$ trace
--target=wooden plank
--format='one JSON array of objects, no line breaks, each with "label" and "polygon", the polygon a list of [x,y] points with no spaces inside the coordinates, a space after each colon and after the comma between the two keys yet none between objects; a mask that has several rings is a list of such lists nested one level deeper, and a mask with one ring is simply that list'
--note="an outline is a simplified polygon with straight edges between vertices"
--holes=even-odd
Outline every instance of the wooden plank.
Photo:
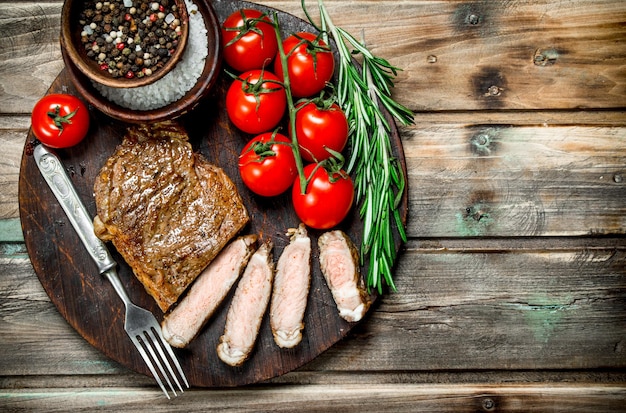
[{"label": "wooden plank", "polygon": [[[380,372],[360,371],[356,372],[313,370],[299,369],[259,384],[239,387],[245,389],[274,387],[323,385],[356,385],[367,386],[387,384],[413,384],[468,385],[480,383],[501,384],[505,383],[532,384],[561,383],[566,382],[572,385],[616,386],[626,384],[626,372],[618,370],[608,369],[554,371],[550,370],[495,370],[438,372],[394,371]],[[106,387],[111,388],[144,389],[157,387],[152,378],[126,370],[120,370],[119,372],[108,374],[103,373],[66,375],[22,375],[0,376],[0,389],[38,388],[43,389],[68,389],[79,385],[88,388]],[[200,392],[203,388],[194,388]]]},{"label": "wooden plank", "polygon": [[[364,365],[370,370],[408,370],[545,369],[570,369],[609,366],[625,368],[624,345],[626,335],[624,298],[626,291],[626,252],[623,246],[612,250],[587,250],[556,252],[449,253],[445,251],[423,253],[410,249],[406,251],[398,266],[395,277],[398,292],[386,295],[366,322],[353,332],[353,338],[359,343],[341,343],[329,350],[329,357],[314,363],[314,369],[356,371]],[[363,351],[355,353],[350,350],[354,344]]]},{"label": "wooden plank", "polygon": [[297,411],[316,412],[340,411],[345,412],[362,412],[366,402],[368,411],[385,412],[402,412],[431,411],[460,413],[482,411],[524,412],[535,411],[569,412],[582,411],[590,413],[621,411],[626,397],[626,386],[561,385],[549,387],[542,385],[467,385],[463,386],[421,385],[390,385],[365,386],[341,385],[296,387],[292,386],[269,388],[248,388],[232,390],[188,391],[176,400],[168,401],[157,390],[149,389],[105,388],[33,389],[0,391],[0,407],[18,410],[45,410],[51,412],[66,411],[69,405],[73,410],[114,409],[120,411],[143,411],[149,404],[151,412],[168,412],[184,403],[184,410],[212,412],[251,410],[256,411],[289,412]]},{"label": "wooden plank", "polygon": [[[417,111],[468,110],[623,108],[626,104],[626,78],[622,69],[626,63],[626,28],[623,24],[626,3],[618,0],[595,1],[591,11],[587,1],[554,2],[547,0],[536,0],[524,2],[496,1],[440,1],[403,1],[402,10],[386,6],[386,2],[351,1],[326,1],[327,6],[336,23],[359,37],[363,34],[373,52],[388,59],[401,69],[395,93],[398,100]],[[27,113],[62,68],[58,42],[60,2],[42,3],[5,3],[0,7],[0,31],[8,39],[0,51],[0,112]],[[299,2],[267,1],[261,3],[304,17]],[[21,70],[27,64],[30,70]]]},{"label": "wooden plank", "polygon": [[592,108],[623,107],[626,101],[625,79],[623,72],[626,30],[622,24],[626,3],[617,1],[594,2],[593,12],[586,1],[556,2],[547,0],[519,2],[478,0],[474,1],[418,1],[404,2],[401,11],[378,2],[365,2],[357,5],[353,2],[334,2],[329,9],[337,24],[356,35],[363,35],[368,45],[375,54],[389,58],[392,63],[403,70],[399,75],[395,94],[398,99],[417,111],[507,109]]},{"label": "wooden plank", "polygon": [[29,113],[36,102],[44,94],[63,67],[59,46],[60,14],[62,2],[54,2],[47,4],[32,2],[13,2],[9,4],[3,3],[0,8],[0,31],[5,39],[0,47],[0,113]]},{"label": "wooden plank", "polygon": [[[395,371],[400,374],[474,371],[477,377],[485,370],[539,371],[544,370],[626,369],[626,326],[623,322],[626,317],[626,247],[622,239],[614,239],[611,243],[582,241],[568,249],[541,251],[540,244],[524,243],[521,248],[496,251],[497,240],[486,240],[486,249],[478,239],[471,250],[464,242],[461,249],[448,242],[441,245],[410,243],[400,260],[395,278],[399,291],[385,295],[370,315],[349,336],[303,368],[300,372],[360,372],[381,373]],[[28,375],[119,374],[120,368],[93,349],[67,325],[48,299],[25,256],[16,257],[5,253],[0,259],[0,312],[4,334],[0,335],[0,352],[12,356],[0,359],[0,376]]]},{"label": "wooden plank", "polygon": [[3,321],[3,329],[8,333],[0,342],[0,353],[12,356],[0,358],[0,376],[12,375],[53,374],[80,374],[96,373],[100,374],[119,373],[126,370],[107,358],[92,347],[71,328],[51,303],[33,270],[27,255],[22,252],[15,254],[10,248],[1,249],[0,262],[0,284],[2,293],[0,297],[0,317]]},{"label": "wooden plank", "polygon": [[623,234],[626,229],[626,127],[611,127],[478,125],[470,123],[422,124],[406,133],[403,139],[409,177],[409,232],[412,236],[431,237],[448,237],[556,235]]},{"label": "wooden plank", "polygon": [[18,185],[20,165],[24,146],[27,135],[23,129],[0,129],[0,146],[2,149],[2,156],[0,156],[0,219],[18,218],[19,214],[19,205],[17,205],[18,195]]}]

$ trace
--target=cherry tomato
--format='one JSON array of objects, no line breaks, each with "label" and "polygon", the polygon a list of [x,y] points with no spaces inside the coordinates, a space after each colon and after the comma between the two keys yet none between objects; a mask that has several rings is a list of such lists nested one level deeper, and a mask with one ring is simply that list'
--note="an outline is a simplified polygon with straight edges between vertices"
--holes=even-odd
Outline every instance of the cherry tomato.
[{"label": "cherry tomato", "polygon": [[[300,180],[296,179],[292,188],[292,202],[296,213],[302,222],[311,228],[320,229],[329,229],[339,224],[348,214],[352,206],[354,198],[354,186],[350,177],[342,170],[336,173],[332,173],[332,177],[326,169],[319,167],[311,177],[304,194],[301,192]],[[304,167],[304,176],[309,177],[318,164],[310,164]]]},{"label": "cherry tomato", "polygon": [[84,103],[78,98],[72,95],[64,94],[51,94],[43,97],[36,103],[32,111],[31,116],[32,131],[37,139],[47,146],[54,148],[66,148],[77,144],[84,139],[88,131],[90,123],[90,119],[88,110]]},{"label": "cherry tomato", "polygon": [[310,162],[319,162],[328,158],[332,155],[326,148],[339,152],[343,150],[348,140],[348,123],[345,114],[335,102],[327,108],[319,106],[313,102],[299,104],[296,116],[295,123],[296,136],[299,143],[301,157]]},{"label": "cherry tomato", "polygon": [[222,34],[223,56],[226,62],[234,69],[240,72],[256,69],[261,69],[272,62],[278,51],[278,44],[273,24],[266,14],[254,9],[242,9],[232,13],[224,22],[221,29]]},{"label": "cherry tomato", "polygon": [[[287,59],[288,73],[291,86],[292,95],[296,97],[307,97],[312,96],[320,92],[331,79],[333,75],[335,66],[334,57],[327,44],[317,37],[315,34],[307,32],[301,32],[290,36],[283,41],[283,46]],[[277,57],[275,63],[275,73],[283,80],[283,68],[281,58]]]},{"label": "cherry tomato", "polygon": [[244,73],[232,83],[227,92],[226,99],[226,108],[228,116],[235,126],[246,133],[257,134],[272,130],[282,120],[287,104],[285,91],[278,78],[270,72],[258,70],[253,70]]},{"label": "cherry tomato", "polygon": [[266,132],[255,137],[246,144],[242,150],[239,159],[239,172],[244,183],[250,190],[259,195],[268,197],[278,195],[289,189],[298,174],[290,139],[279,133]]}]

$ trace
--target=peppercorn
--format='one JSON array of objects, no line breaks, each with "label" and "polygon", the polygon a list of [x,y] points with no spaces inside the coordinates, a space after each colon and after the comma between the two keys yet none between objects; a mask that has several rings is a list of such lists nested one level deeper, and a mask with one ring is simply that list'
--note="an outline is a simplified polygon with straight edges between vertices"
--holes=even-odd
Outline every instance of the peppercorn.
[{"label": "peppercorn", "polygon": [[133,6],[129,7],[124,6],[124,0],[110,0],[106,1],[84,0],[79,22],[82,33],[81,38],[88,58],[96,60],[103,71],[110,73],[114,77],[135,77],[148,76],[165,65],[178,45],[177,41],[180,19],[174,0],[135,0]]}]

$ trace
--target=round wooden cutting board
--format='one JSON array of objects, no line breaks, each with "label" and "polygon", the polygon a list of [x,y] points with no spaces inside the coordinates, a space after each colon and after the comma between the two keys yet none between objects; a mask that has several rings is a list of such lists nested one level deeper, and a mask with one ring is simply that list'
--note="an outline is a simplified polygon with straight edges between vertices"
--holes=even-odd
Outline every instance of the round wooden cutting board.
[{"label": "round wooden cutting board", "polygon": [[[20,213],[25,241],[34,269],[51,300],[71,326],[92,345],[112,359],[133,370],[148,375],[149,371],[124,331],[124,306],[107,280],[100,276],[58,203],[40,174],[32,155],[33,135],[30,131],[22,159],[19,184]],[[255,348],[249,360],[241,367],[233,368],[220,361],[216,353],[216,346],[222,333],[232,292],[196,339],[184,350],[175,349],[191,385],[207,387],[237,386],[262,381],[291,371],[305,364],[346,336],[354,325],[341,319],[319,268],[317,243],[318,231],[310,231],[313,246],[312,265],[312,281],[306,315],[303,341],[294,349],[281,349],[274,343],[267,316],[263,321]],[[258,234],[261,240],[272,238],[275,244],[274,255],[276,261],[289,241],[285,231],[296,226],[300,223],[290,205],[289,194],[273,198],[256,197],[244,187],[238,174],[237,161],[240,151],[250,137],[236,130],[229,122],[224,107],[225,92],[230,81],[227,75],[222,74],[214,89],[195,110],[178,119],[187,130],[193,147],[211,162],[223,168],[237,186],[251,217],[251,222],[242,232]],[[87,138],[75,147],[56,151],[69,174],[78,193],[91,215],[96,215],[92,189],[95,178],[103,164],[122,140],[128,126],[90,108],[92,124]],[[152,311],[160,321],[164,315],[133,275],[131,270],[111,245],[110,250],[119,264],[120,277],[134,303]],[[274,11],[266,7],[246,2],[217,1],[213,4],[221,21],[234,10],[245,7]],[[289,14],[277,12],[284,33],[314,29],[307,23]],[[361,223],[354,207],[352,214],[341,226],[359,246],[361,239]],[[52,84],[48,93],[66,93],[78,95],[64,69]],[[398,132],[392,120],[393,151],[406,171],[405,160]],[[405,191],[401,208],[402,217],[406,220],[407,196]]]}]

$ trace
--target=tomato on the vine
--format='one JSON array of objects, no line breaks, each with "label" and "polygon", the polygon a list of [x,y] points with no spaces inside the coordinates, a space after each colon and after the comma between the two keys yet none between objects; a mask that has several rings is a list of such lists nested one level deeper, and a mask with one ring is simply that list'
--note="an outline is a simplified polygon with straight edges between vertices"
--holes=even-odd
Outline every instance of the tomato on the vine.
[{"label": "tomato on the vine", "polygon": [[287,103],[285,90],[280,80],[271,72],[259,70],[252,70],[244,73],[234,80],[227,92],[226,99],[226,110],[229,117],[235,126],[246,133],[257,134],[272,130],[281,121],[285,111]]},{"label": "tomato on the vine", "polygon": [[[329,46],[315,34],[307,32],[301,32],[290,36],[282,42],[287,61],[288,73],[291,87],[292,95],[296,97],[308,97],[319,93],[332,78],[335,66],[334,57]],[[283,80],[283,65],[279,56],[275,60],[274,71]]]},{"label": "tomato on the vine", "polygon": [[40,99],[35,105],[32,111],[31,116],[32,131],[37,139],[47,146],[54,148],[66,148],[77,144],[84,139],[88,131],[90,123],[90,119],[88,110],[86,106],[80,99],[75,96],[67,94],[49,94]]},{"label": "tomato on the vine", "polygon": [[255,137],[246,144],[240,153],[238,167],[243,182],[250,190],[259,195],[269,197],[281,194],[291,187],[298,173],[290,139],[280,133],[266,132]]},{"label": "tomato on the vine", "polygon": [[240,72],[256,69],[260,69],[271,64],[278,51],[278,43],[272,21],[268,18],[266,14],[254,9],[241,9],[234,12],[225,19],[221,29],[224,61],[234,69]]},{"label": "tomato on the vine", "polygon": [[292,188],[292,202],[296,213],[300,220],[308,226],[315,229],[329,229],[339,224],[348,214],[352,206],[354,198],[354,186],[352,180],[345,171],[329,172],[323,167],[316,164],[310,164],[304,167],[304,176],[308,178],[308,183],[305,193],[301,192],[301,182],[297,178]]},{"label": "tomato on the vine", "polygon": [[323,101],[319,104],[314,100],[307,103],[301,103],[297,105],[297,110],[295,122],[295,127],[296,135],[300,148],[300,153],[302,158],[310,162],[319,162],[328,158],[332,155],[326,148],[339,152],[343,150],[348,140],[348,122],[344,113],[340,107],[335,103],[330,104]]}]

